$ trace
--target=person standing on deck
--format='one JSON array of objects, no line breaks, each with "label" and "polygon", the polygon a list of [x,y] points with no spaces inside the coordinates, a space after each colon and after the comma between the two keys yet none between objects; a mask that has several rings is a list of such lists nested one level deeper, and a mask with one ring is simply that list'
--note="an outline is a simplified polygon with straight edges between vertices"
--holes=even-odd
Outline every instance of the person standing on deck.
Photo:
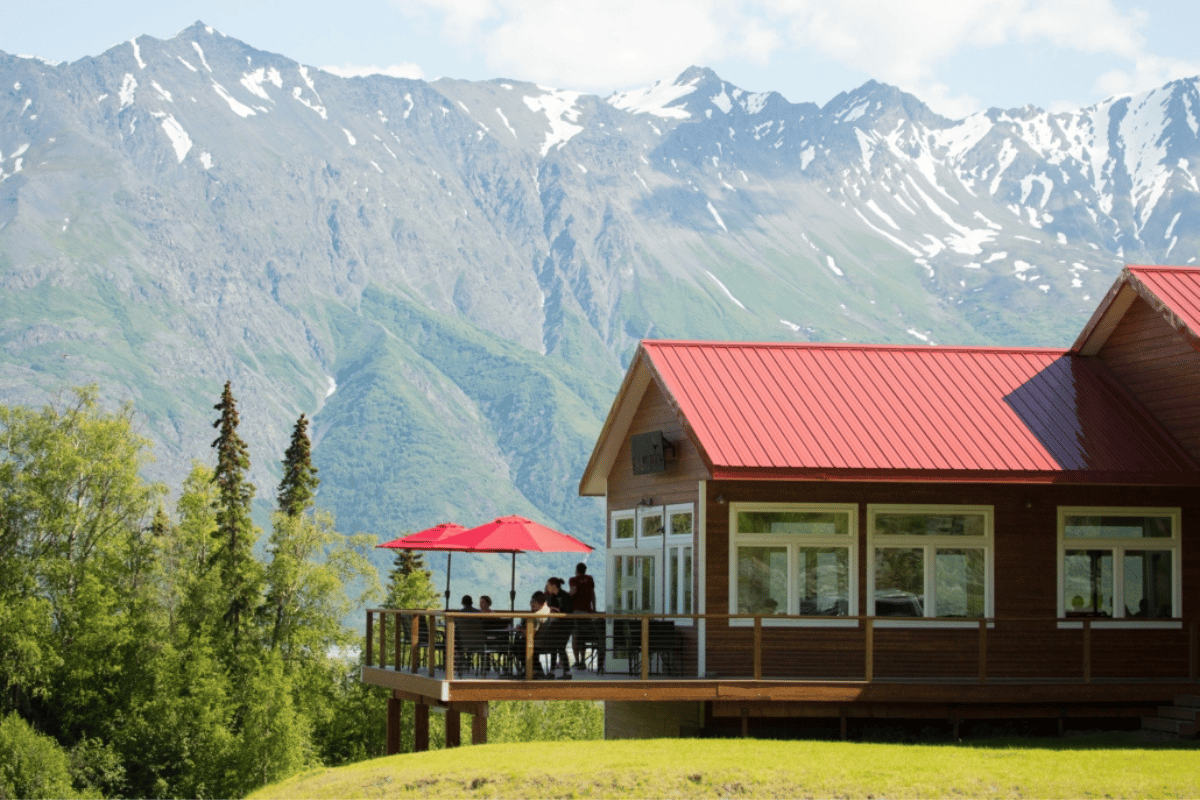
[{"label": "person standing on deck", "polygon": [[[586,574],[586,564],[581,562],[576,565],[576,574],[569,579],[569,591],[575,610],[580,613],[596,614],[596,598],[593,578]],[[575,621],[575,632],[572,638],[575,661],[574,668],[578,670],[584,669],[584,642],[595,637],[581,635],[581,628],[587,628],[589,633],[599,625],[603,625],[603,620],[588,619]]]}]

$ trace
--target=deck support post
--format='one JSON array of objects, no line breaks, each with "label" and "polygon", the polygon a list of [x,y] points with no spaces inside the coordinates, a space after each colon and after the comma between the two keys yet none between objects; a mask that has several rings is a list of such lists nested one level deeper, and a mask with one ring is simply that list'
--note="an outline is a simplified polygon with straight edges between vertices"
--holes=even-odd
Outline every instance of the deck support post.
[{"label": "deck support post", "polygon": [[368,609],[366,621],[366,644],[365,663],[369,666],[373,664],[374,615],[372,611]]},{"label": "deck support post", "polygon": [[393,694],[387,701],[386,744],[385,755],[393,755],[400,752],[401,740],[402,708],[402,701]]},{"label": "deck support post", "polygon": [[847,739],[848,731],[848,719],[846,707],[842,707],[839,709],[840,725],[840,738],[843,742]]},{"label": "deck support post", "polygon": [[427,618],[427,633],[428,637],[427,648],[427,658],[428,674],[431,678],[435,677],[437,648],[436,645],[436,617],[431,614]]},{"label": "deck support post", "polygon": [[453,708],[447,708],[445,715],[445,743],[447,748],[454,748],[461,746],[461,712]]},{"label": "deck support post", "polygon": [[987,683],[987,628],[988,622],[986,618],[981,618],[979,622],[979,683]]},{"label": "deck support post", "polygon": [[741,709],[741,738],[748,738],[748,725],[749,715],[748,708],[743,706]]},{"label": "deck support post", "polygon": [[525,680],[533,680],[534,670],[534,648],[535,640],[534,619],[531,617],[525,620],[526,624],[525,653]]},{"label": "deck support post", "polygon": [[1198,629],[1200,626],[1195,620],[1190,623],[1189,636],[1189,680],[1194,683],[1198,681],[1198,669],[1200,669],[1200,637],[1198,637]]},{"label": "deck support post", "polygon": [[379,668],[385,668],[388,666],[387,637],[387,613],[381,611],[379,617]]},{"label": "deck support post", "polygon": [[422,703],[416,703],[414,707],[414,752],[424,752],[429,750],[429,721],[430,711],[429,706]]},{"label": "deck support post", "polygon": [[398,614],[393,614],[394,624],[394,667],[398,671],[402,668],[403,660],[402,636],[403,628],[403,624],[402,615]]},{"label": "deck support post", "polygon": [[753,677],[755,681],[762,681],[762,620],[761,616],[754,616],[753,643]]},{"label": "deck support post", "polygon": [[453,681],[455,678],[454,668],[456,655],[455,648],[455,621],[452,616],[446,615],[445,654],[444,653],[445,662],[445,671],[446,681]]},{"label": "deck support post", "polygon": [[649,631],[649,616],[643,616],[641,622],[640,653],[641,651],[640,664],[641,668],[640,673],[641,681],[649,681],[649,675],[650,642]]},{"label": "deck support post", "polygon": [[1082,633],[1083,649],[1083,683],[1091,683],[1091,628],[1090,619],[1084,619],[1082,623],[1083,627]]},{"label": "deck support post", "polygon": [[410,662],[411,672],[415,675],[418,671],[420,660],[419,637],[420,620],[416,614],[411,617],[411,636],[410,640],[411,646]]},{"label": "deck support post", "polygon": [[873,681],[873,669],[874,665],[873,652],[874,647],[873,636],[873,618],[867,618],[864,620],[865,650],[865,681],[869,682]]},{"label": "deck support post", "polygon": [[489,710],[488,702],[482,702],[477,704],[477,708],[476,712],[472,714],[472,745],[479,745],[487,743],[487,733]]}]

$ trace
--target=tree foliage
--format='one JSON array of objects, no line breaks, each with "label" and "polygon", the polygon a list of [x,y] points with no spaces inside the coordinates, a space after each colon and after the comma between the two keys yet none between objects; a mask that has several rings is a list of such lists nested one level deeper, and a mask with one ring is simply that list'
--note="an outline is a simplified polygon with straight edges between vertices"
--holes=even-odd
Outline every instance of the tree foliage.
[{"label": "tree foliage", "polygon": [[231,382],[226,381],[220,402],[213,407],[221,414],[212,426],[218,430],[218,437],[211,443],[217,457],[212,480],[218,490],[214,503],[216,528],[211,560],[218,572],[225,609],[223,618],[226,632],[230,639],[232,655],[236,655],[245,630],[251,622],[260,581],[259,566],[252,553],[258,534],[252,522],[251,509],[255,488],[246,477],[250,464],[247,446],[238,434],[239,416],[231,389]]},{"label": "tree foliage", "polygon": [[302,414],[295,425],[290,443],[283,462],[283,475],[277,496],[279,512],[290,517],[297,517],[311,506],[320,480],[316,476],[317,469],[311,463],[311,443],[307,432],[308,424],[306,417]]}]

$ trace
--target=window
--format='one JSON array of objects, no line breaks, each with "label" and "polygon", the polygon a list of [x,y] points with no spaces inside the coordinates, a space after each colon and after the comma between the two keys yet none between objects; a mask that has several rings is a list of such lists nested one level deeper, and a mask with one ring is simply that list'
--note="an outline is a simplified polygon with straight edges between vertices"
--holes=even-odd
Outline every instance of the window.
[{"label": "window", "polygon": [[[692,614],[693,608],[694,504],[640,507],[636,509],[613,511],[610,517],[610,544],[608,556],[608,568],[613,611],[635,613],[653,612],[673,614]],[[676,620],[677,624],[688,624],[687,620]]]},{"label": "window", "polygon": [[1060,507],[1058,513],[1060,563],[1058,616],[1085,618],[1171,619],[1180,616],[1180,510],[1155,508],[1092,508]]},{"label": "window", "polygon": [[872,561],[868,574],[868,595],[873,606],[868,613],[878,617],[984,618],[992,615],[992,570],[991,566],[993,511],[991,506],[904,506],[876,505],[868,507],[868,540]]},{"label": "window", "polygon": [[[829,505],[749,504],[730,504],[730,612],[736,613],[838,617],[857,614],[857,505]],[[811,624],[818,621],[793,621],[787,624]]]},{"label": "window", "polygon": [[[665,544],[666,554],[665,611],[670,614],[693,614],[692,596],[693,574],[694,510],[691,504],[677,506],[669,506],[664,509],[668,521]],[[685,620],[677,620],[676,624],[690,622]]]}]

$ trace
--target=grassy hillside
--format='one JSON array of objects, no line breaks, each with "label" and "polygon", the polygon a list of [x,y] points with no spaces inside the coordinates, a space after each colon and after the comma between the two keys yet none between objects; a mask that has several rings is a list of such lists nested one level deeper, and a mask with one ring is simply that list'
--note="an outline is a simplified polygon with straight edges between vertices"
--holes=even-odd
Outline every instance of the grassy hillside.
[{"label": "grassy hillside", "polygon": [[1149,742],[1131,734],[1106,734],[1053,740],[988,740],[963,744],[909,745],[832,742],[733,740],[673,740],[507,744],[388,757],[341,768],[313,771],[256,792],[251,798],[424,798],[447,797],[513,798],[778,797],[904,798],[927,797],[1068,798],[1085,797],[1200,797],[1200,742]]}]

